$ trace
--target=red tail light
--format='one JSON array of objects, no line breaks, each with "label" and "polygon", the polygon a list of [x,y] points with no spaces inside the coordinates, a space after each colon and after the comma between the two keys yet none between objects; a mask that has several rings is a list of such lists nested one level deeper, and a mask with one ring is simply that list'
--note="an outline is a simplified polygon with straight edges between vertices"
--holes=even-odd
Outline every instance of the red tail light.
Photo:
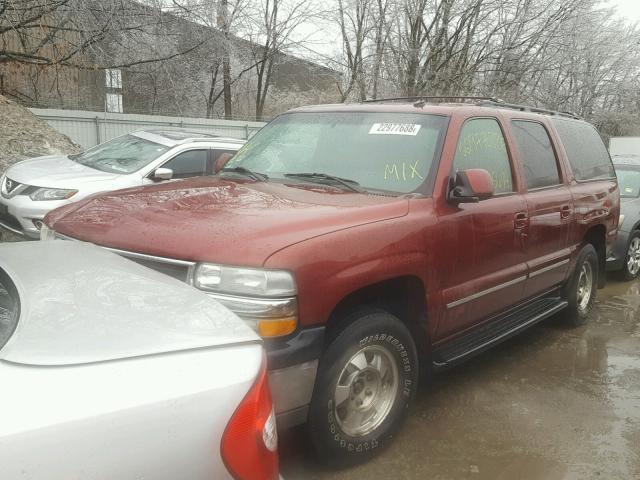
[{"label": "red tail light", "polygon": [[277,437],[275,417],[271,395],[268,385],[266,363],[263,358],[262,366],[256,381],[234,413],[222,437],[221,456],[227,468],[236,480],[275,480],[279,478],[279,472],[277,448]]}]

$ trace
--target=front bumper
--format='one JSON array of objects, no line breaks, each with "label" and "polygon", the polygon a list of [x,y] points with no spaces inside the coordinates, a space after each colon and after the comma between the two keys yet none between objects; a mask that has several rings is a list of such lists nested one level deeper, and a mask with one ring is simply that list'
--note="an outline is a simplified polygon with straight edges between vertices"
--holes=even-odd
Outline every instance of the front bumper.
[{"label": "front bumper", "polygon": [[267,354],[270,385],[274,401],[279,429],[286,429],[306,422],[309,405],[312,397],[320,356],[323,348],[325,332],[325,327],[315,327],[301,330],[290,338],[284,339],[265,339],[265,347]]},{"label": "front bumper", "polygon": [[629,232],[619,231],[615,243],[611,252],[607,259],[606,266],[607,271],[618,271],[624,268],[627,254],[629,238]]},{"label": "front bumper", "polygon": [[35,202],[26,195],[19,195],[9,198],[5,198],[0,194],[0,227],[15,234],[29,238],[38,239],[40,235],[39,229],[34,221],[42,221],[46,214],[52,210],[61,206],[66,205],[71,202],[66,200],[58,201],[43,201]]}]

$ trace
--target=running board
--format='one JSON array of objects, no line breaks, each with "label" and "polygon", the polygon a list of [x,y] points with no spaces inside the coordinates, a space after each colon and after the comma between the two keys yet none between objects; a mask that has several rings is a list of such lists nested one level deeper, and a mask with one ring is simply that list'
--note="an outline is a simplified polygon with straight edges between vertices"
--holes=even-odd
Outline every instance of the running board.
[{"label": "running board", "polygon": [[461,362],[519,333],[529,327],[564,309],[568,304],[566,300],[556,297],[545,297],[537,300],[517,310],[508,312],[489,322],[435,348],[433,352],[433,367],[437,370],[446,368]]}]

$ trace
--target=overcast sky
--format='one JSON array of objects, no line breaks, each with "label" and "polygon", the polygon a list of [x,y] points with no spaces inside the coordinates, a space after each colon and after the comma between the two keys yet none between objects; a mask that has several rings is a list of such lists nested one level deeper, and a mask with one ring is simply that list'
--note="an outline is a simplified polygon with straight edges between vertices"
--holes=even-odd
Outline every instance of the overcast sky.
[{"label": "overcast sky", "polygon": [[619,15],[627,20],[635,22],[637,21],[640,22],[640,0],[609,0],[611,5],[617,7]]}]

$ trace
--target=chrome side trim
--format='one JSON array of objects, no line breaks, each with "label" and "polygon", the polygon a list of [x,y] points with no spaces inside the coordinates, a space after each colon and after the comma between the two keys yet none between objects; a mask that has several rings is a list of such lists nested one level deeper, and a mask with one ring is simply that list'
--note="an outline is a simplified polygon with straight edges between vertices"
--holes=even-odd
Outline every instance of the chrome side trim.
[{"label": "chrome side trim", "polygon": [[447,309],[450,309],[471,301],[486,295],[492,293],[519,283],[525,281],[528,277],[525,275],[512,280],[495,286],[488,289],[484,290],[463,298],[447,304]]},{"label": "chrome side trim", "polygon": [[568,264],[570,260],[566,259],[564,260],[556,263],[542,268],[534,271],[534,272],[529,273],[529,278],[533,278],[539,275]]}]

